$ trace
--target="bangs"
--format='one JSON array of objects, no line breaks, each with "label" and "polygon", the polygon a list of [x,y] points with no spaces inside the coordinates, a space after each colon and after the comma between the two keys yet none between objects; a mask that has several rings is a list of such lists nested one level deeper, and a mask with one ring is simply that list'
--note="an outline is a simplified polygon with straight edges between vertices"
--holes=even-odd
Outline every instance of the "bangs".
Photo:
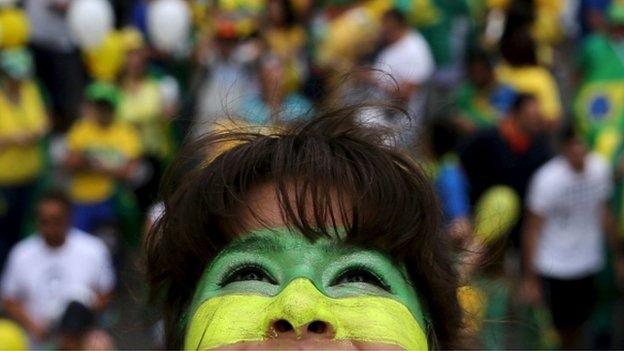
[{"label": "bangs", "polygon": [[278,130],[259,132],[240,127],[213,133],[196,142],[189,149],[191,153],[182,158],[183,162],[174,167],[173,178],[178,180],[173,196],[163,196],[172,200],[166,203],[167,222],[179,229],[194,222],[191,232],[184,233],[192,238],[197,248],[221,249],[223,244],[252,229],[258,228],[240,220],[243,213],[249,214],[264,229],[272,227],[257,210],[263,206],[249,200],[249,195],[265,184],[274,189],[284,225],[311,239],[334,236],[337,231],[344,232],[347,241],[390,252],[397,259],[403,259],[406,248],[413,248],[419,237],[412,234],[435,225],[440,212],[433,192],[424,173],[408,156],[384,144],[388,136],[382,131],[354,123],[350,114],[338,119],[332,114],[332,118],[319,116],[316,121]]}]

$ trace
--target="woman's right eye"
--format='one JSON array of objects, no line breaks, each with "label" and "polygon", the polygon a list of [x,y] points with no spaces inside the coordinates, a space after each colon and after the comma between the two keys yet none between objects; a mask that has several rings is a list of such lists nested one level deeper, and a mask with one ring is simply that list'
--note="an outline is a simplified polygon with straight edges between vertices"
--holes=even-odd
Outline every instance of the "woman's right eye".
[{"label": "woman's right eye", "polygon": [[277,282],[263,269],[259,267],[253,266],[248,266],[236,270],[224,279],[221,285],[224,286],[234,282],[255,281],[265,282],[273,285],[277,285]]}]

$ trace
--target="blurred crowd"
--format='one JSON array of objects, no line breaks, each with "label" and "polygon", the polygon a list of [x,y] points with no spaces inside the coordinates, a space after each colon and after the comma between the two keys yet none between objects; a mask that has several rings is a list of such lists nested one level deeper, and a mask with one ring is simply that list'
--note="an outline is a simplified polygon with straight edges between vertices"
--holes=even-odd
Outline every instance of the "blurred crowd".
[{"label": "blurred crowd", "polygon": [[[123,293],[122,268],[135,265],[141,236],[164,210],[157,197],[162,174],[182,143],[221,128],[273,128],[298,119],[313,118],[314,111],[359,104],[357,121],[389,130],[388,142],[403,147],[423,164],[438,192],[449,233],[463,249],[459,254],[467,286],[460,292],[476,347],[492,349],[517,348],[623,348],[624,210],[624,1],[611,0],[245,0],[1,0],[0,5],[0,239],[1,295],[0,348],[5,348],[112,349],[133,337],[112,332],[125,312],[112,309],[110,302]],[[91,2],[110,11],[88,12]],[[99,23],[111,22],[98,39]]]}]

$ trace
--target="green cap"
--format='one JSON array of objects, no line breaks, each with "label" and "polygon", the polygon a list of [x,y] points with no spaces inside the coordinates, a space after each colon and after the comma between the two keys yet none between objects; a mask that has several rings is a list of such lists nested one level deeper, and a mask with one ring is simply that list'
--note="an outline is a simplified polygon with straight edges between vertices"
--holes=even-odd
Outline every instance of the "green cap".
[{"label": "green cap", "polygon": [[32,56],[28,50],[20,48],[21,49],[16,49],[0,50],[0,70],[1,70],[12,78],[19,80],[30,78],[33,72],[33,61]]},{"label": "green cap", "polygon": [[120,93],[118,89],[115,85],[109,83],[103,82],[97,82],[90,84],[87,88],[86,93],[86,97],[88,101],[95,102],[101,101],[109,103],[113,108],[117,108],[120,98]]},{"label": "green cap", "polygon": [[608,21],[615,24],[624,24],[624,1],[618,0],[613,0],[608,9],[607,14]]}]

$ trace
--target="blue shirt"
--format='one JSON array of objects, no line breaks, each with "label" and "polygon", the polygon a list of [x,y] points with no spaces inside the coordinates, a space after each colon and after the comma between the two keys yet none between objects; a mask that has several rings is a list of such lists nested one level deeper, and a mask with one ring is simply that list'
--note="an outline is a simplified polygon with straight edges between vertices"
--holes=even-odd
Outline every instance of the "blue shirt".
[{"label": "blue shirt", "polygon": [[446,221],[452,221],[464,217],[470,216],[470,208],[468,190],[468,184],[465,176],[458,162],[448,161],[443,161],[439,168],[435,183],[436,190],[441,201],[444,217]]}]

